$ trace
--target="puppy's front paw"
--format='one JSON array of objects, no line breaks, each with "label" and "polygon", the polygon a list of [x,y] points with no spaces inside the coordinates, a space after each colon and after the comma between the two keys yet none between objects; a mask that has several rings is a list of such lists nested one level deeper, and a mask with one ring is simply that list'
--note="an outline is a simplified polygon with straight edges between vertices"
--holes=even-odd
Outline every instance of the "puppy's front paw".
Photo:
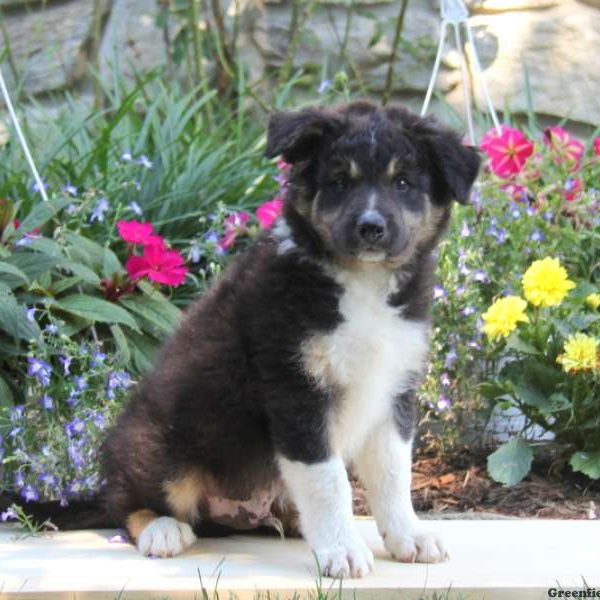
[{"label": "puppy's front paw", "polygon": [[408,529],[394,533],[388,532],[384,537],[384,544],[389,553],[396,559],[402,562],[409,562],[434,563],[443,562],[449,558],[448,554],[441,539],[435,534],[418,528],[416,529]]},{"label": "puppy's front paw", "polygon": [[373,554],[360,537],[356,536],[349,540],[344,542],[339,542],[330,546],[315,549],[315,554],[320,568],[323,575],[338,578],[357,578],[365,576],[373,569]]},{"label": "puppy's front paw", "polygon": [[137,545],[139,552],[147,556],[164,557],[176,556],[184,551],[195,542],[196,538],[190,526],[171,517],[160,517],[149,523],[141,533],[138,540]]}]

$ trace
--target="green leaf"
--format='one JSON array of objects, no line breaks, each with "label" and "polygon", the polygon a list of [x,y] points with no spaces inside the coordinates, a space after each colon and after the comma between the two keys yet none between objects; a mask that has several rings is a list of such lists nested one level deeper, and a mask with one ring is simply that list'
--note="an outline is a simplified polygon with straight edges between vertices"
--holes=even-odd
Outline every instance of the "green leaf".
[{"label": "green leaf", "polygon": [[0,328],[16,340],[20,339],[28,341],[37,338],[40,334],[39,328],[36,323],[29,322],[26,313],[26,307],[19,304],[12,293],[0,293]]},{"label": "green leaf", "polygon": [[118,323],[126,325],[139,332],[139,328],[135,320],[126,310],[119,306],[102,299],[83,294],[74,294],[57,301],[56,306],[75,315],[88,319],[95,322],[102,322],[112,324]]},{"label": "green leaf", "polygon": [[[17,287],[23,284],[28,285],[29,283],[29,279],[23,271],[17,267],[9,263],[5,262],[0,262],[0,278],[5,281],[8,286],[13,287]],[[6,277],[2,277],[3,273],[13,277],[9,277],[7,282]],[[16,285],[14,284],[16,279]]]},{"label": "green leaf", "polygon": [[119,273],[124,272],[124,269],[116,255],[108,248],[104,248],[103,257],[103,274],[105,278],[111,279],[115,273]]},{"label": "green leaf", "polygon": [[0,407],[13,407],[13,394],[9,386],[0,374]]},{"label": "green leaf", "polygon": [[514,390],[516,395],[521,402],[530,406],[533,406],[541,410],[546,411],[550,408],[549,398],[541,391],[535,387],[523,382],[514,384]]},{"label": "green leaf", "polygon": [[75,262],[84,262],[88,267],[95,268],[103,267],[104,257],[104,247],[93,241],[78,234],[71,232],[66,232],[65,236],[70,245],[70,254]]},{"label": "green leaf", "polygon": [[150,371],[154,365],[154,357],[160,346],[160,342],[147,335],[139,335],[132,332],[129,336],[133,355],[133,359],[138,372],[143,373]]},{"label": "green leaf", "polygon": [[18,230],[24,232],[29,232],[35,228],[43,225],[53,217],[57,215],[61,209],[68,205],[70,201],[68,197],[61,196],[51,199],[47,202],[39,202],[23,220]]},{"label": "green leaf", "polygon": [[494,480],[509,486],[514,485],[522,480],[528,474],[533,458],[533,452],[527,443],[521,438],[516,438],[504,444],[488,457],[487,462],[488,472]]},{"label": "green leaf", "polygon": [[50,256],[45,253],[24,251],[13,254],[13,255],[5,261],[18,268],[31,280],[35,279],[41,274],[50,271],[62,262],[61,257]]},{"label": "green leaf", "polygon": [[130,311],[134,313],[140,317],[144,323],[152,328],[157,328],[159,336],[172,333],[179,323],[181,318],[181,311],[160,294],[150,296],[145,294],[143,295],[129,296],[125,296],[119,299],[119,302]]},{"label": "green leaf", "polygon": [[122,328],[118,325],[110,325],[110,329],[113,335],[118,352],[119,362],[125,365],[128,365],[131,359],[131,352],[125,335]]},{"label": "green leaf", "polygon": [[507,338],[506,343],[507,347],[521,353],[533,355],[539,355],[541,354],[533,345],[528,342],[524,341],[518,334],[514,333]]},{"label": "green leaf", "polygon": [[577,452],[573,454],[569,462],[574,471],[581,472],[583,473],[592,479],[600,479],[600,450],[593,452]]},{"label": "green leaf", "polygon": [[490,400],[495,400],[501,398],[509,393],[510,391],[507,386],[497,382],[484,382],[478,385],[477,388],[478,393]]},{"label": "green leaf", "polygon": [[99,286],[101,282],[100,278],[94,271],[82,264],[74,261],[65,262],[61,267],[67,269],[87,283],[91,284],[95,286]]}]

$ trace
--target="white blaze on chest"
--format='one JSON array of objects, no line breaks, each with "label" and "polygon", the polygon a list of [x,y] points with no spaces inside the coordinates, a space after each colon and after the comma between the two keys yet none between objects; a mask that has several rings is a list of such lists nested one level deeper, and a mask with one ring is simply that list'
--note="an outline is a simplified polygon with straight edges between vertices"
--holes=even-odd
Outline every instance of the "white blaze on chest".
[{"label": "white blaze on chest", "polygon": [[390,290],[390,275],[381,269],[372,268],[361,272],[339,271],[335,277],[344,288],[340,301],[340,310],[345,320],[331,334],[312,336],[304,345],[304,363],[307,371],[321,387],[335,389],[336,401],[329,423],[332,448],[349,460],[373,428],[384,419],[391,418],[393,401],[396,395],[408,389],[413,375],[421,371],[427,352],[427,327],[424,322],[403,319],[399,308],[392,308],[386,303]]}]

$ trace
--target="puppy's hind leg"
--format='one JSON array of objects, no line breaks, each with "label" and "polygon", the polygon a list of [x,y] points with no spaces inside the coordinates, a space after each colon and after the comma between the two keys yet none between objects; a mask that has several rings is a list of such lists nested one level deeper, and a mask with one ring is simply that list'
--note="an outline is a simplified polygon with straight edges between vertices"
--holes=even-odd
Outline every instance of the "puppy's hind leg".
[{"label": "puppy's hind leg", "polygon": [[126,526],[129,534],[135,541],[140,553],[147,556],[164,557],[171,557],[182,553],[195,542],[196,538],[189,524],[168,516],[160,516],[150,509],[142,509],[132,513],[127,517]]}]

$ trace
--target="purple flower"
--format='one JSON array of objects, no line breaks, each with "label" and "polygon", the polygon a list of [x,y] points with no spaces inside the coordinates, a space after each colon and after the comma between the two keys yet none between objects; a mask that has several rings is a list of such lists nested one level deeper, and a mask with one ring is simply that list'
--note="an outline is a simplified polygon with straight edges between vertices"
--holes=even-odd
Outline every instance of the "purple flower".
[{"label": "purple flower", "polygon": [[444,411],[451,407],[451,400],[447,397],[441,394],[438,398],[436,406],[439,411]]},{"label": "purple flower", "polygon": [[460,312],[465,316],[469,316],[475,313],[476,311],[475,307],[471,305],[470,305],[466,307]]},{"label": "purple flower", "polygon": [[72,389],[69,393],[69,394],[66,400],[67,404],[72,407],[76,406],[79,402],[80,398],[79,397],[80,393],[77,389]]},{"label": "purple flower", "polygon": [[33,323],[34,321],[35,323],[35,316],[36,308],[29,308],[31,309],[27,309],[26,314],[28,321]]},{"label": "purple flower", "polygon": [[26,502],[34,502],[39,500],[39,493],[32,485],[28,484],[20,491],[20,495],[24,498]]},{"label": "purple flower", "polygon": [[448,293],[446,289],[439,285],[435,285],[433,289],[433,296],[435,300],[445,299],[448,295]]},{"label": "purple flower", "polygon": [[83,433],[85,430],[85,423],[79,417],[75,417],[74,419],[65,425],[65,430],[68,436],[72,438]]},{"label": "purple flower", "polygon": [[518,207],[514,207],[511,211],[511,216],[514,220],[518,220],[521,216],[521,212]]},{"label": "purple flower", "polygon": [[456,295],[461,296],[466,292],[466,287],[463,285],[456,287]]},{"label": "purple flower", "polygon": [[95,206],[90,217],[90,222],[95,222],[93,221],[102,222],[105,220],[106,213],[109,211],[110,207],[107,197],[103,197],[98,200]]},{"label": "purple flower", "polygon": [[443,372],[440,376],[440,383],[445,387],[449,387],[451,384],[451,379],[448,373]]},{"label": "purple flower", "polygon": [[28,361],[29,365],[28,370],[28,375],[31,377],[35,377],[44,387],[49,385],[52,372],[52,366],[48,363],[34,357],[28,357]]},{"label": "purple flower", "polygon": [[138,216],[142,216],[143,212],[141,208],[137,202],[133,201],[128,204],[128,208],[136,215]]},{"label": "purple flower", "polygon": [[201,258],[203,253],[202,249],[198,244],[197,242],[192,242],[191,245],[189,252],[189,256],[191,261],[195,263],[199,262]]},{"label": "purple flower", "polygon": [[76,390],[81,391],[85,390],[88,386],[88,384],[87,379],[83,376],[77,376],[73,377],[73,382]]},{"label": "purple flower", "polygon": [[532,233],[529,237],[530,240],[534,242],[541,242],[545,240],[545,238],[544,234],[541,230],[537,229],[532,232]]},{"label": "purple flower", "polygon": [[121,155],[120,160],[123,162],[130,162],[133,160],[132,155],[130,152],[125,152]]},{"label": "purple flower", "polygon": [[215,245],[219,243],[220,238],[219,234],[215,231],[214,230],[210,230],[204,234],[203,237],[204,241],[215,244]]},{"label": "purple flower", "polygon": [[47,394],[45,394],[40,400],[40,404],[44,409],[49,411],[53,410],[54,406],[53,400],[51,396]]},{"label": "purple flower", "polygon": [[448,369],[451,368],[458,358],[458,354],[457,354],[456,350],[452,349],[446,354],[444,365],[444,368]]},{"label": "purple flower", "polygon": [[41,185],[36,181],[32,184],[31,189],[34,192],[39,193],[42,187],[45,190],[49,189],[48,188],[47,184],[44,178],[41,178],[40,183],[41,181]]},{"label": "purple flower", "polygon": [[46,486],[50,487],[55,486],[58,482],[57,478],[54,474],[44,472],[39,475],[38,479]]},{"label": "purple flower", "polygon": [[488,275],[485,271],[481,270],[477,270],[473,272],[473,279],[478,282],[483,283],[488,283],[490,280]]},{"label": "purple flower", "polygon": [[324,93],[327,90],[332,87],[332,83],[330,79],[328,79],[322,80],[317,89],[317,93],[320,94]]},{"label": "purple flower", "polygon": [[153,163],[146,155],[142,155],[136,162],[135,160],[136,163],[146,168],[147,169],[152,169],[153,167]]},{"label": "purple flower", "polygon": [[21,489],[25,486],[25,482],[23,474],[19,471],[17,471],[14,475],[14,484],[17,489]]},{"label": "purple flower", "polygon": [[103,364],[107,357],[108,356],[104,353],[100,352],[97,352],[93,354],[92,359],[90,363],[92,367],[96,367],[102,364]]},{"label": "purple flower", "polygon": [[5,511],[1,513],[0,514],[0,520],[4,522],[8,520],[16,520],[18,517],[17,513],[16,513],[12,507],[10,507]]},{"label": "purple flower", "polygon": [[68,183],[62,188],[65,193],[75,197],[78,195],[78,189],[70,183]]},{"label": "purple flower", "polygon": [[52,324],[48,324],[45,328],[44,331],[51,335],[56,335],[58,332],[58,327],[54,324],[50,323]]},{"label": "purple flower", "polygon": [[461,229],[460,234],[463,237],[468,237],[471,235],[471,231],[466,221],[464,221],[463,220]]},{"label": "purple flower", "polygon": [[129,388],[131,386],[132,382],[131,376],[125,371],[113,371],[109,373],[107,383],[106,390],[106,394],[109,399],[114,399],[116,390]]},{"label": "purple flower", "polygon": [[63,374],[66,376],[70,375],[70,368],[72,361],[73,360],[71,356],[66,355],[64,356],[60,356],[59,359],[63,367]]}]

